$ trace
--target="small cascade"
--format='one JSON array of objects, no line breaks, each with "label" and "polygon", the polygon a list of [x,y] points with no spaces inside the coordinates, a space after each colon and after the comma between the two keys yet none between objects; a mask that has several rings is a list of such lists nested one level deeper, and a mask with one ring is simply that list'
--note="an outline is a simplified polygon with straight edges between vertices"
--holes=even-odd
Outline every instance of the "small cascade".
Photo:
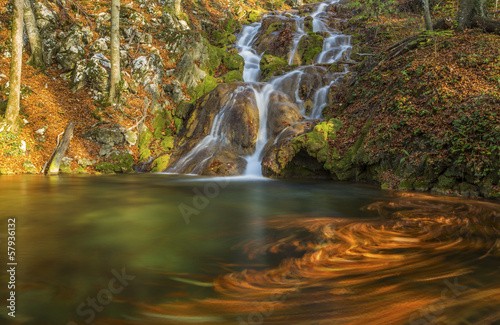
[{"label": "small cascade", "polygon": [[291,65],[294,63],[295,52],[302,37],[306,35],[306,33],[304,30],[304,18],[302,17],[297,17],[295,19],[297,27],[297,31],[295,36],[293,42],[292,48],[290,52],[288,64]]},{"label": "small cascade", "polygon": [[[328,105],[328,96],[330,88],[348,72],[329,72],[325,66],[319,65],[333,63],[340,59],[344,53],[349,53],[350,46],[350,37],[329,28],[325,21],[328,16],[326,9],[339,0],[321,2],[311,15],[314,32],[325,33],[322,51],[316,58],[316,64],[308,66],[301,66],[280,76],[272,77],[267,83],[260,82],[260,62],[264,53],[260,53],[253,47],[258,35],[262,35],[262,23],[255,23],[243,27],[236,45],[245,62],[243,76],[244,81],[218,111],[213,119],[209,133],[166,170],[172,173],[183,173],[204,174],[209,166],[219,162],[220,153],[235,150],[229,160],[222,159],[228,167],[234,159],[242,160],[240,175],[262,177],[262,160],[269,147],[276,144],[281,135],[290,133],[284,125],[293,126],[303,119],[321,119],[322,109]],[[305,17],[291,16],[297,27],[288,56],[288,63],[292,66],[299,41],[307,34],[304,28]],[[251,146],[242,124],[235,124],[235,119],[243,122],[247,113],[241,113],[245,106],[248,112],[255,112],[254,121],[259,124],[256,131],[251,121],[246,120],[246,131],[251,133],[250,137],[256,142]],[[241,133],[241,139],[234,133]],[[245,100],[245,104],[237,104]]]},{"label": "small cascade", "polygon": [[239,50],[239,55],[243,57],[245,63],[243,75],[243,80],[246,82],[257,82],[259,78],[260,74],[260,62],[262,54],[260,55],[257,54],[255,49],[252,48],[252,45],[256,36],[260,29],[261,25],[260,23],[255,23],[250,25],[244,26],[240,37],[236,45]]}]

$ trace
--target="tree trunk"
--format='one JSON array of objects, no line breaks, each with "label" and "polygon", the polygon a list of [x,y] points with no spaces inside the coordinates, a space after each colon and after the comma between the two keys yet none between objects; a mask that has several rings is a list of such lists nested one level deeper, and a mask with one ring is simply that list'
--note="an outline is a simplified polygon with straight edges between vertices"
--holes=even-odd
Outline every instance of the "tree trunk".
[{"label": "tree trunk", "polygon": [[425,22],[426,30],[431,31],[433,31],[432,21],[430,13],[429,4],[429,0],[421,0],[423,1],[424,17]]},{"label": "tree trunk", "polygon": [[486,17],[485,4],[485,0],[460,0],[459,9],[457,18],[458,22],[458,29],[463,30],[471,27],[472,20],[475,16],[480,17]]},{"label": "tree trunk", "polygon": [[70,122],[67,126],[64,133],[62,140],[56,148],[53,154],[51,159],[48,164],[49,168],[47,173],[50,175],[58,174],[59,172],[60,166],[62,159],[65,155],[71,139],[72,139],[75,125],[75,122]]},{"label": "tree trunk", "polygon": [[120,68],[120,59],[119,20],[120,4],[120,0],[111,0],[111,29],[110,33],[111,59],[111,72],[110,85],[109,98],[108,102],[112,104],[116,103],[117,99],[117,87],[121,79]]},{"label": "tree trunk", "polygon": [[494,33],[500,35],[500,21],[496,21],[476,16],[472,19],[472,27],[476,27],[481,28],[485,31],[489,33]]},{"label": "tree trunk", "polygon": [[27,32],[29,38],[31,50],[31,55],[28,63],[36,68],[40,68],[44,67],[42,43],[40,38],[35,16],[34,16],[30,0],[24,0],[24,21]]},{"label": "tree trunk", "polygon": [[20,93],[21,79],[22,59],[23,37],[23,8],[24,0],[14,0],[13,3],[12,42],[12,50],[10,72],[10,89],[7,107],[5,117],[5,126],[0,126],[0,132],[4,130],[9,131],[16,132],[18,128],[18,121],[20,105]]}]

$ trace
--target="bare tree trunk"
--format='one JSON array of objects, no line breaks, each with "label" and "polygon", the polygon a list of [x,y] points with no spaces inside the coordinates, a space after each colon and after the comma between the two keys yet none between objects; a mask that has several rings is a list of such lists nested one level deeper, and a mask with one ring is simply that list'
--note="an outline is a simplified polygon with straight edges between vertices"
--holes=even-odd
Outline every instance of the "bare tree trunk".
[{"label": "bare tree trunk", "polygon": [[116,103],[117,99],[117,86],[121,79],[120,74],[120,56],[119,23],[120,0],[111,0],[111,30],[110,34],[111,38],[110,40],[111,52],[111,72],[110,85],[109,98],[108,102],[112,104]]},{"label": "bare tree trunk", "polygon": [[24,23],[26,28],[30,43],[31,51],[31,55],[28,63],[36,68],[44,67],[43,54],[42,43],[40,38],[35,16],[34,16],[30,0],[24,0]]},{"label": "bare tree trunk", "polygon": [[70,122],[67,126],[61,141],[56,148],[53,154],[51,159],[48,164],[49,168],[48,169],[47,174],[52,175],[59,173],[60,166],[62,159],[66,153],[68,147],[73,135],[75,124],[75,122]]},{"label": "bare tree trunk", "polygon": [[14,0],[13,3],[14,6],[13,11],[12,34],[12,51],[10,73],[10,89],[7,107],[6,110],[4,126],[0,126],[0,132],[4,130],[16,132],[18,128],[18,121],[20,105],[20,97],[21,75],[22,64],[23,32],[23,8],[24,0]]},{"label": "bare tree trunk", "polygon": [[432,22],[432,20],[430,14],[429,4],[429,0],[421,0],[423,1],[424,17],[425,22],[426,30],[431,31],[433,31]]}]

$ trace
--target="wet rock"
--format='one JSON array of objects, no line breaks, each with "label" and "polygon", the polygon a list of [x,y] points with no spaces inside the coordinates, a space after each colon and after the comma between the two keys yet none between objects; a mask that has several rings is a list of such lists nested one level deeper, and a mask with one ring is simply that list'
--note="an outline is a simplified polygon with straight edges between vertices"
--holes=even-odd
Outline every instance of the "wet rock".
[{"label": "wet rock", "polygon": [[296,23],[294,19],[283,16],[267,16],[262,21],[261,29],[257,35],[254,45],[258,53],[264,53],[285,59],[293,46],[294,33],[297,29]]},{"label": "wet rock", "polygon": [[322,51],[324,38],[317,33],[307,33],[309,34],[301,38],[298,44],[295,55],[298,60],[297,64],[306,65],[310,65],[314,63],[317,57]]},{"label": "wet rock", "polygon": [[[250,154],[254,151],[259,125],[259,114],[254,92],[251,86],[241,83],[232,83],[228,84],[221,84],[210,93],[203,96],[198,102],[187,119],[186,124],[180,131],[178,149],[170,158],[170,168],[174,168],[175,172],[207,174],[230,175],[242,172],[246,165],[246,159],[240,158]],[[184,156],[191,152],[192,159],[188,161],[182,160]],[[208,161],[205,157],[211,157]]]},{"label": "wet rock", "polygon": [[280,92],[275,91],[270,95],[268,112],[267,123],[268,134],[272,135],[272,139],[285,128],[296,123],[302,119],[302,115],[300,114],[299,109],[295,103],[287,96]]}]

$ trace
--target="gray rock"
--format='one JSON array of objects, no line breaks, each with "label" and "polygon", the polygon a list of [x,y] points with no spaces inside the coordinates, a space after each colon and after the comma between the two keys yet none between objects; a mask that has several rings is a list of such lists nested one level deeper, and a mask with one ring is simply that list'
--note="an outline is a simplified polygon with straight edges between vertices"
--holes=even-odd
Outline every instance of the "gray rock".
[{"label": "gray rock", "polygon": [[83,159],[78,159],[77,162],[80,166],[85,167],[91,166],[95,164],[96,162],[96,160],[92,160],[87,158],[81,158]]},{"label": "gray rock", "polygon": [[99,152],[99,156],[109,156],[114,150],[113,151],[113,146],[109,145],[103,145],[100,150]]},{"label": "gray rock", "polygon": [[87,40],[88,34],[83,32],[78,29],[76,29],[70,33],[62,40],[61,45],[58,52],[56,56],[56,61],[65,69],[70,70],[74,69],[75,66],[78,61],[84,58],[85,54],[84,48],[85,44],[84,39]]},{"label": "gray rock", "polygon": [[105,38],[99,38],[92,44],[90,48],[92,51],[101,53],[105,52],[109,50],[108,43],[109,45],[109,38],[107,37],[103,37]]},{"label": "gray rock", "polygon": [[115,145],[123,143],[125,140],[123,133],[120,130],[120,126],[115,126],[111,128],[101,128],[92,130],[85,133],[84,136],[89,139],[95,141],[99,143],[113,147]]}]

